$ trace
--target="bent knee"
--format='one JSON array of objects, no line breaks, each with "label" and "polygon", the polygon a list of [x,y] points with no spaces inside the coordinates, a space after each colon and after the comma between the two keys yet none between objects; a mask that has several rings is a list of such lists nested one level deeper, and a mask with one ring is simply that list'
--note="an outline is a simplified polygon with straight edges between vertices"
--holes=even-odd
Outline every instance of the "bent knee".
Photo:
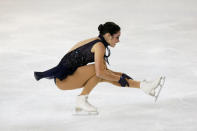
[{"label": "bent knee", "polygon": [[96,78],[98,82],[104,82],[106,80],[102,78],[95,75]]}]

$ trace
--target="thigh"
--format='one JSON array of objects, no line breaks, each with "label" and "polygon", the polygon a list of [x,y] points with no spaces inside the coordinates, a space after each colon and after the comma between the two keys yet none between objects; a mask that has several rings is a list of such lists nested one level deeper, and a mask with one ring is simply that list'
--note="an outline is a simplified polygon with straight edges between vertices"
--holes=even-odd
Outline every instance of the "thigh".
[{"label": "thigh", "polygon": [[65,79],[61,81],[57,78],[56,79],[56,83],[57,87],[63,90],[69,90],[83,87],[88,80],[89,79],[96,74],[95,69],[95,64],[91,64],[83,66],[77,68],[77,69],[72,75],[68,75]]}]

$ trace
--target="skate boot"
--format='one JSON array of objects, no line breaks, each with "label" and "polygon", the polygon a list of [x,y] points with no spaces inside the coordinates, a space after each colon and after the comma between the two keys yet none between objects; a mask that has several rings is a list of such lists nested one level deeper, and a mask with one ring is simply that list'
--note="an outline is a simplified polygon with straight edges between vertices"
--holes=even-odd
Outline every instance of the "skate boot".
[{"label": "skate boot", "polygon": [[162,77],[160,77],[158,78],[153,81],[147,81],[145,80],[141,82],[140,87],[146,94],[153,96],[155,96],[156,92],[155,91],[156,89],[160,84]]},{"label": "skate boot", "polygon": [[98,115],[98,113],[97,108],[92,105],[88,102],[88,95],[81,95],[77,96],[77,98],[75,110],[75,114],[73,115]]}]

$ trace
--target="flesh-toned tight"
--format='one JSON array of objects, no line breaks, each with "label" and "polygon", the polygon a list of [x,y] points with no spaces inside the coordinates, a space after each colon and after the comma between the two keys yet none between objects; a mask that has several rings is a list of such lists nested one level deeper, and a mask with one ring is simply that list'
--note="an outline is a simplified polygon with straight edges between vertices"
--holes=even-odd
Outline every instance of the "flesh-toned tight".
[{"label": "flesh-toned tight", "polygon": [[[57,78],[56,79],[56,84],[59,89],[64,90],[71,90],[80,88],[84,88],[83,89],[80,95],[88,95],[96,85],[100,82],[108,82],[114,85],[121,87],[121,86],[118,82],[114,81],[112,81],[106,80],[96,76],[95,68],[95,64],[91,64],[83,66],[77,68],[77,69],[72,75],[68,75],[65,79],[61,81]],[[128,84],[129,82],[129,87],[135,88],[139,88],[140,87],[140,83],[139,81],[135,81],[130,79],[127,79]],[[112,71],[114,73],[121,76],[123,74],[119,72],[114,72]],[[112,70],[106,69],[109,71],[111,71]]]}]

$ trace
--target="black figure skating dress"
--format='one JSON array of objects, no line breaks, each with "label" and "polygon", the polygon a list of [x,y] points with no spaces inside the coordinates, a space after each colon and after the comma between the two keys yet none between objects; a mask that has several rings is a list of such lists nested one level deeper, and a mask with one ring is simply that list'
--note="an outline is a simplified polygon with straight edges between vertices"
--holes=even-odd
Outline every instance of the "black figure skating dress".
[{"label": "black figure skating dress", "polygon": [[77,48],[70,52],[65,55],[61,60],[58,65],[53,68],[43,72],[34,72],[34,76],[36,80],[39,80],[43,78],[52,79],[53,79],[57,78],[61,80],[65,79],[68,75],[70,75],[74,73],[78,67],[86,65],[89,63],[94,62],[94,53],[91,52],[92,47],[95,43],[100,42],[102,42],[107,49],[108,51],[108,55],[105,54],[104,57],[105,60],[109,65],[108,58],[110,55],[110,49],[108,48],[109,44],[109,43],[106,42],[103,36],[99,35],[99,38],[101,39],[97,39],[86,44]]}]

